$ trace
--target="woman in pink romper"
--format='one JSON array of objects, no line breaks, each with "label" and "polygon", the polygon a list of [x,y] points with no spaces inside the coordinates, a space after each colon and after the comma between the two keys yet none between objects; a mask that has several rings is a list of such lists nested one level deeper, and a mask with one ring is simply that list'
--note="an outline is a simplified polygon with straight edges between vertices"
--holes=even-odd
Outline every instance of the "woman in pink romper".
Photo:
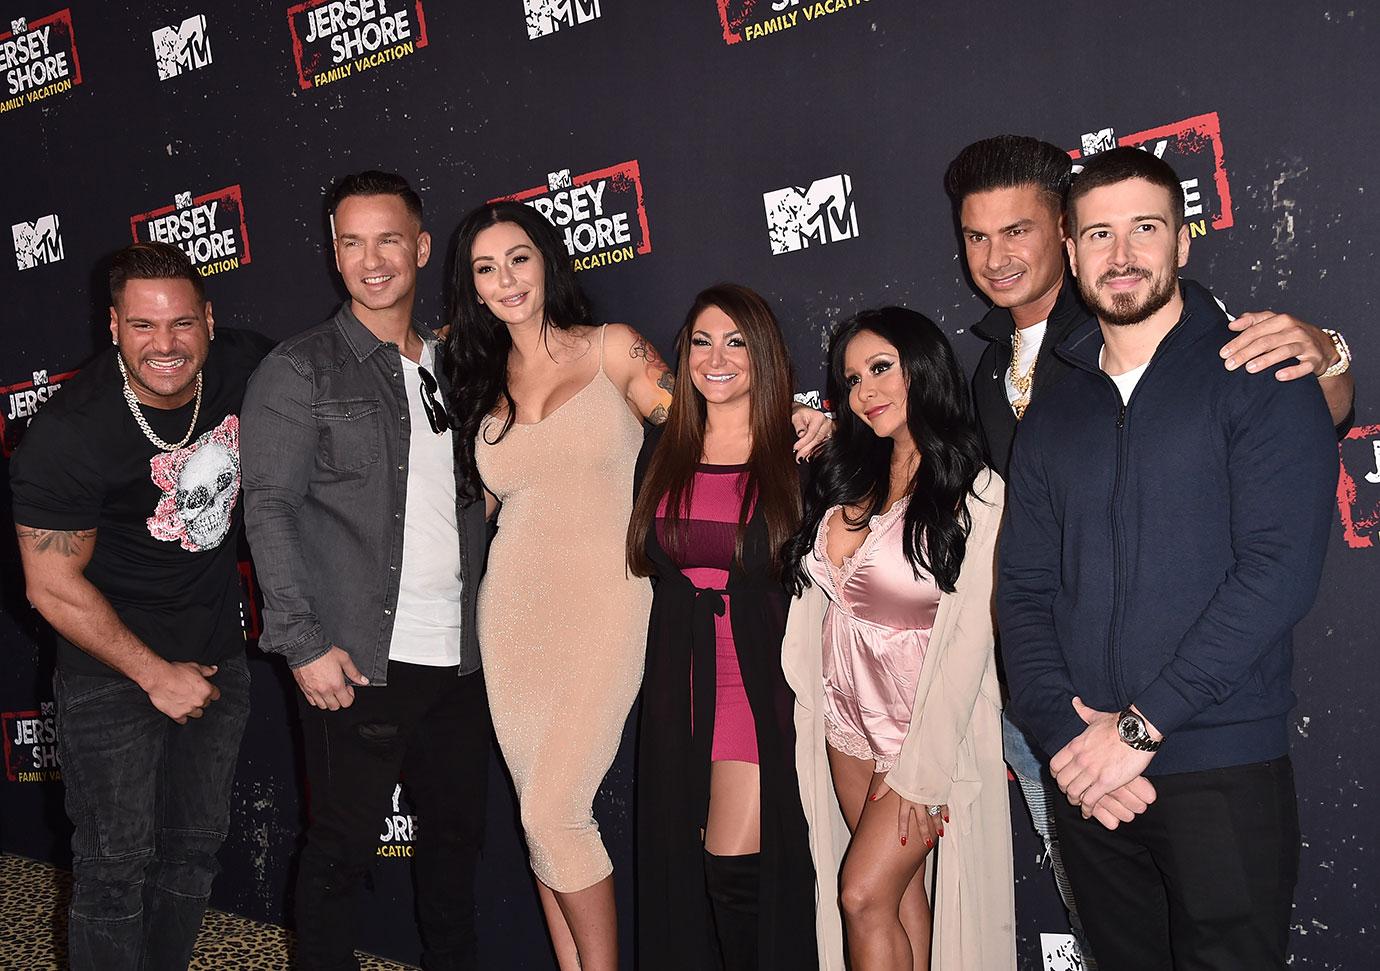
[{"label": "woman in pink romper", "polygon": [[[823,452],[807,498],[804,523],[788,550],[802,594],[793,606],[782,651],[785,674],[796,696],[797,768],[820,889],[817,928],[822,969],[843,968],[844,928],[852,968],[980,971],[1015,967],[1010,840],[990,606],[994,548],[1002,495],[1001,481],[985,467],[965,384],[944,334],[924,316],[897,307],[861,313],[839,327],[830,346],[831,399],[839,403],[835,437]],[[947,837],[939,860],[933,918],[925,877],[941,837]]]}]

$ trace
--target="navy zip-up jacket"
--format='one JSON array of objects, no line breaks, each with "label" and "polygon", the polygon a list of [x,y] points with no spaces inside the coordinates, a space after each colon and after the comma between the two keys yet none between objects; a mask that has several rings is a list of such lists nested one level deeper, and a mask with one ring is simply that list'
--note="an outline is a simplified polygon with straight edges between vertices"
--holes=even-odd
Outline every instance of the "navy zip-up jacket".
[{"label": "navy zip-up jacket", "polygon": [[1291,631],[1314,601],[1328,540],[1338,471],[1336,439],[1320,387],[1312,377],[1288,382],[1224,368],[1217,351],[1231,336],[1226,317],[1205,288],[1183,280],[1184,314],[1159,345],[1125,406],[1115,385],[1098,367],[1103,338],[1095,318],[1074,329],[1057,350],[1075,368],[1028,413],[1014,447],[1000,555],[998,610],[1011,707],[1051,757],[1086,728],[1070,704],[1075,694],[1094,709],[1115,712],[1132,703],[1167,737],[1147,774],[1194,771],[1269,760],[1288,753],[1286,717],[1293,704]]}]

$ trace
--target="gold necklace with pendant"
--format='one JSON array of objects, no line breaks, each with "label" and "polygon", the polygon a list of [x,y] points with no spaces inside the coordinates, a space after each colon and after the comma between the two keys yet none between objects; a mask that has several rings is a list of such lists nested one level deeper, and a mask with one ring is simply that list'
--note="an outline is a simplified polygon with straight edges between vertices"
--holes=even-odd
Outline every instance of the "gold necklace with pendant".
[{"label": "gold necklace with pendant", "polygon": [[1018,399],[1011,405],[1018,421],[1022,419],[1030,401],[1030,396],[1037,360],[1033,360],[1029,368],[1024,375],[1019,373],[1018,366],[1022,338],[1019,326],[1014,332],[1012,340],[1012,352],[1009,370],[1010,381]]}]

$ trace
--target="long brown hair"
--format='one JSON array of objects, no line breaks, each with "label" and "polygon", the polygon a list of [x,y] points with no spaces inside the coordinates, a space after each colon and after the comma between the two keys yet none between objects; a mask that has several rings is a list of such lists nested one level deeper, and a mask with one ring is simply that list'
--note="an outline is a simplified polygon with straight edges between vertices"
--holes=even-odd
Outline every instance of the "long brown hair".
[{"label": "long brown hair", "polygon": [[793,432],[790,419],[794,370],[776,319],[768,303],[757,293],[738,284],[721,283],[698,293],[675,340],[677,364],[672,402],[660,442],[651,458],[629,523],[627,555],[632,574],[649,577],[655,570],[644,547],[649,530],[653,529],[662,497],[667,499],[665,515],[667,547],[671,553],[684,547],[684,516],[690,507],[695,473],[703,455],[706,402],[693,385],[688,364],[691,337],[697,317],[710,306],[720,309],[735,323],[749,354],[751,446],[735,543],[734,562],[741,568],[745,528],[753,506],[765,520],[774,576],[781,577],[781,551],[801,521],[801,500],[793,453]]}]

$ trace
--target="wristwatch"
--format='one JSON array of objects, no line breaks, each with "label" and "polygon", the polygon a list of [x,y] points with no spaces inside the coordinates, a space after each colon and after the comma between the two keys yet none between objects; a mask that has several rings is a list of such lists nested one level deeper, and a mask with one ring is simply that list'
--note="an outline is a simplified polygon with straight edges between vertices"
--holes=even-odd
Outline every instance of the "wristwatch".
[{"label": "wristwatch", "polygon": [[1122,741],[1134,749],[1146,752],[1156,752],[1161,747],[1162,741],[1154,741],[1149,734],[1144,718],[1129,707],[1118,713],[1117,722],[1117,729],[1118,735]]},{"label": "wristwatch", "polygon": [[1352,360],[1352,355],[1346,342],[1340,333],[1335,330],[1323,328],[1322,332],[1330,338],[1339,356],[1339,360],[1324,371],[1320,377],[1329,378],[1345,373],[1350,367]]}]

